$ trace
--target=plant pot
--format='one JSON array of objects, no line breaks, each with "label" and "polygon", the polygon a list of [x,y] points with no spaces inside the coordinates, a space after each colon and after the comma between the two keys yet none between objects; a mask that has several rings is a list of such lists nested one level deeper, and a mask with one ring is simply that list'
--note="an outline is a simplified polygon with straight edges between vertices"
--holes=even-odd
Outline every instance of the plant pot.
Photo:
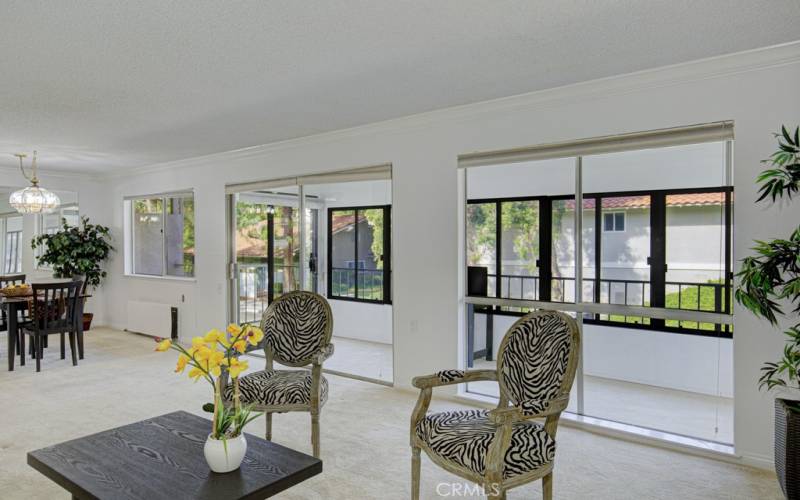
[{"label": "plant pot", "polygon": [[90,330],[93,317],[93,313],[83,313],[83,319],[82,317],[83,325],[83,331],[86,332]]},{"label": "plant pot", "polygon": [[[793,411],[786,405],[789,400],[777,398],[775,402],[775,467],[780,485],[787,500],[800,500],[800,412]],[[798,404],[797,400],[790,403]]]},{"label": "plant pot", "polygon": [[209,467],[213,472],[220,473],[225,473],[233,471],[239,468],[246,452],[247,447],[247,443],[243,434],[238,435],[240,436],[223,440],[216,439],[209,435],[204,446],[204,454]]}]

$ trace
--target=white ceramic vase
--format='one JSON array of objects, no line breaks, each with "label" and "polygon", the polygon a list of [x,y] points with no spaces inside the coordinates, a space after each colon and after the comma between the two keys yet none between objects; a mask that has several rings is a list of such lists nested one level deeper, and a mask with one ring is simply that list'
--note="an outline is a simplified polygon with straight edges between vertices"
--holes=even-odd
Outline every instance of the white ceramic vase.
[{"label": "white ceramic vase", "polygon": [[233,471],[239,468],[246,452],[247,447],[247,443],[243,434],[233,438],[228,438],[226,441],[215,439],[210,434],[204,446],[204,455],[209,466],[212,471],[218,473],[225,473]]}]

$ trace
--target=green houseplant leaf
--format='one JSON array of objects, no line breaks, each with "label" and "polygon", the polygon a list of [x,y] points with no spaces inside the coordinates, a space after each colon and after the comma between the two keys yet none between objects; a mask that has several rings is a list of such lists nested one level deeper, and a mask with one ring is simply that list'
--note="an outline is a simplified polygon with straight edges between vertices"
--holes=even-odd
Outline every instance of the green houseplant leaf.
[{"label": "green houseplant leaf", "polygon": [[[785,239],[778,238],[768,241],[755,241],[754,255],[742,259],[738,276],[740,281],[735,293],[736,300],[758,317],[765,319],[776,327],[780,316],[787,316],[782,304],[788,303],[792,308],[790,313],[795,319],[800,311],[800,225]],[[778,150],[761,163],[769,165],[755,180],[760,184],[758,202],[769,198],[773,203],[784,197],[789,200],[800,191],[800,127],[796,127],[793,134],[783,125],[780,132],[774,135],[778,142]],[[766,362],[762,368],[758,387],[769,389],[777,387],[800,387],[800,321],[785,331],[786,341],[781,358],[776,362]],[[800,403],[789,407],[796,412],[800,412]]]},{"label": "green houseplant leaf", "polygon": [[36,236],[32,240],[31,245],[34,250],[40,248],[42,253],[38,258],[38,263],[50,266],[57,277],[72,277],[78,275],[84,276],[88,286],[96,287],[100,284],[107,273],[103,270],[102,265],[108,258],[113,248],[110,242],[111,238],[109,227],[91,224],[87,217],[82,217],[79,226],[69,226],[64,218],[60,230],[52,234],[44,234]]}]

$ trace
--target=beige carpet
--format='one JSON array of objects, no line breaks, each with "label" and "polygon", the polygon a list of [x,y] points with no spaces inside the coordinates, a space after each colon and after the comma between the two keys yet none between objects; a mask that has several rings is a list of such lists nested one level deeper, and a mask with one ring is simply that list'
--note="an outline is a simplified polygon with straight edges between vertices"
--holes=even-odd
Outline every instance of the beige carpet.
[{"label": "beige carpet", "polygon": [[[87,334],[86,357],[77,368],[58,358],[57,338],[53,339],[40,374],[30,362],[10,373],[5,370],[5,333],[0,334],[0,412],[0,499],[39,499],[70,498],[62,489],[26,465],[26,451],[179,409],[202,413],[199,406],[208,399],[208,386],[173,374],[174,353],[154,353],[152,339],[111,330],[97,329]],[[782,499],[773,474],[725,463],[603,437],[565,426],[560,429],[555,475],[555,499]],[[410,455],[408,443],[408,421],[416,396],[382,386],[331,376],[331,397],[322,413],[322,443],[323,473],[281,494],[280,499],[409,499]],[[310,454],[309,416],[300,413],[275,416],[274,441]],[[437,468],[426,457],[422,462],[422,498],[438,498],[451,492],[461,480]],[[542,498],[539,482],[510,491],[509,499]],[[263,418],[251,424],[250,433],[259,434],[263,431]],[[433,407],[452,407],[454,403],[438,401]]]}]

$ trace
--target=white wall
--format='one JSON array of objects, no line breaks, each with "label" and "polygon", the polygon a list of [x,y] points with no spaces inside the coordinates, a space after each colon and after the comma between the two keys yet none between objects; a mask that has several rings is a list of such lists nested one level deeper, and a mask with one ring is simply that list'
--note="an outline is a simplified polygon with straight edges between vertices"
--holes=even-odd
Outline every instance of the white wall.
[{"label": "white wall", "polygon": [[[125,303],[139,297],[173,304],[185,293],[184,316],[195,319],[195,332],[225,323],[226,314],[225,184],[344,169],[392,162],[393,168],[394,313],[396,385],[408,388],[413,376],[459,365],[459,320],[458,201],[457,158],[460,154],[722,120],[735,120],[736,257],[747,255],[751,240],[788,234],[800,216],[800,204],[779,212],[754,206],[757,191],[752,181],[762,166],[758,163],[775,149],[772,134],[781,123],[794,124],[800,115],[800,101],[795,87],[800,79],[800,43],[556,89],[245,150],[140,169],[110,182],[112,228],[118,232],[122,226],[122,196],[194,187],[197,207],[197,282],[160,281],[122,277],[122,259],[117,256],[107,287],[107,315],[117,327],[125,324]],[[737,451],[752,461],[770,462],[772,450],[772,398],[756,389],[760,363],[778,356],[783,343],[781,336],[747,313],[736,313],[734,349],[735,439]]]},{"label": "white wall", "polygon": [[[583,331],[583,368],[586,375],[704,394],[733,398],[733,340],[705,336],[648,331],[602,325],[585,324]],[[493,359],[497,359],[497,354],[502,338],[518,317],[495,315],[493,319]],[[486,315],[475,314],[475,350],[483,350],[486,343]]]},{"label": "white wall", "polygon": [[334,319],[334,326],[333,335],[348,338],[386,344],[392,344],[392,306],[384,304],[367,304],[358,302],[330,299],[330,303]]},{"label": "white wall", "polygon": [[[102,179],[84,174],[72,173],[56,173],[45,171],[39,171],[40,186],[54,191],[71,200],[76,196],[81,216],[88,216],[93,223],[111,226],[111,212],[108,208],[110,199]],[[22,241],[23,257],[22,261],[23,271],[27,276],[28,281],[51,278],[52,271],[36,268],[33,250],[30,246],[31,239],[36,233],[35,215],[25,215]],[[87,302],[86,311],[95,313],[94,326],[108,323],[105,304],[107,295],[104,287],[101,286],[93,292],[93,297]],[[30,184],[21,174],[18,169],[0,167],[0,186],[13,186],[22,187]],[[114,230],[112,245],[121,252],[122,237],[120,232]]]}]

